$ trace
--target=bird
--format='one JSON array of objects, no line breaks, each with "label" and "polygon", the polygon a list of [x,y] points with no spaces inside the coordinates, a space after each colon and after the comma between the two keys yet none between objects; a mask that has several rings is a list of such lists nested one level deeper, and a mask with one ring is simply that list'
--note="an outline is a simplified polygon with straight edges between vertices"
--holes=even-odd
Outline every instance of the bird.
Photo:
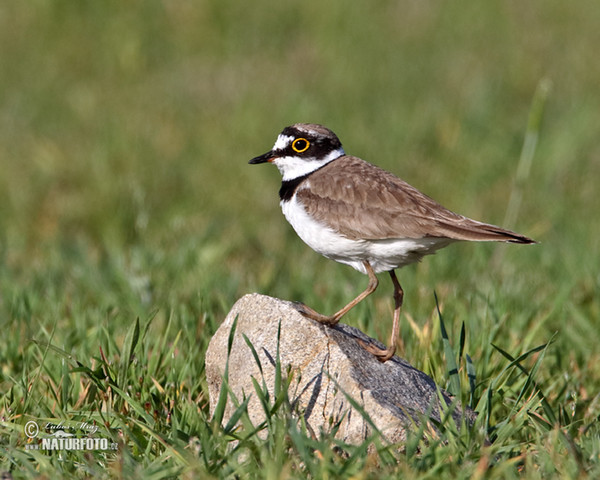
[{"label": "bird", "polygon": [[452,212],[395,175],[357,157],[346,154],[338,137],[332,130],[319,124],[297,123],[282,129],[271,150],[250,160],[249,164],[272,163],[279,169],[282,179],[279,195],[282,212],[297,234],[308,246],[325,257],[350,266],[369,277],[368,284],[365,290],[333,315],[323,315],[302,303],[296,302],[297,309],[303,316],[332,327],[349,311],[378,288],[377,274],[388,271],[393,285],[394,309],[392,331],[387,347],[383,348],[359,340],[363,348],[372,354],[381,362],[385,362],[395,355],[404,293],[394,270],[419,261],[425,256],[458,241],[490,241],[529,244],[538,243],[524,235],[490,224],[480,222]]}]

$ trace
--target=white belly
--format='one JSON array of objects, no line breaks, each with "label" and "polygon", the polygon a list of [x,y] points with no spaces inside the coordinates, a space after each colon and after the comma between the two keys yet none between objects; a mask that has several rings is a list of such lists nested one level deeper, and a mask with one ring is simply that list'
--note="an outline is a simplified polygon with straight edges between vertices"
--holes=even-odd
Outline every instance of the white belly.
[{"label": "white belly", "polygon": [[336,232],[327,226],[316,221],[309,217],[294,195],[289,201],[280,203],[284,215],[301,239],[314,250],[328,258],[351,266],[362,273],[367,274],[362,261],[368,261],[376,273],[392,270],[418,261],[425,255],[430,254],[452,242],[448,239],[431,237],[415,239],[352,240]]}]

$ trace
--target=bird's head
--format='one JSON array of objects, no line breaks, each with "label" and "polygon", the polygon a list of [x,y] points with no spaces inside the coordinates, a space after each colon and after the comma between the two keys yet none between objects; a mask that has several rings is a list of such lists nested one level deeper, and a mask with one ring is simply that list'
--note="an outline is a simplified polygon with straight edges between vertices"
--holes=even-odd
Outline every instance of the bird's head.
[{"label": "bird's head", "polygon": [[249,164],[256,164],[268,162],[277,166],[284,180],[290,180],[307,174],[313,171],[343,155],[344,151],[340,141],[334,132],[325,127],[315,124],[298,123],[285,128],[279,135],[272,149],[266,153],[250,160]]}]

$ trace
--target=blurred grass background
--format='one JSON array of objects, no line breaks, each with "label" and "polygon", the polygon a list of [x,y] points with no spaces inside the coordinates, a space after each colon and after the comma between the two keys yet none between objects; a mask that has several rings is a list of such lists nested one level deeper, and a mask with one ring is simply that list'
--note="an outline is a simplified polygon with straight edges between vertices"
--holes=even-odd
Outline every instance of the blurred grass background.
[{"label": "blurred grass background", "polygon": [[[270,148],[282,127],[299,121],[325,124],[337,133],[347,151],[390,170],[451,209],[482,221],[503,224],[519,161],[532,101],[539,85],[550,86],[533,163],[515,225],[504,225],[541,241],[537,247],[456,245],[398,273],[405,290],[405,314],[415,321],[402,324],[403,356],[444,385],[444,369],[438,359],[433,292],[437,291],[452,339],[466,321],[468,348],[483,382],[503,359],[492,359],[491,341],[515,355],[555,338],[539,373],[554,399],[574,408],[580,426],[598,416],[599,363],[600,197],[597,186],[600,175],[600,61],[600,12],[594,1],[382,2],[369,3],[323,2],[140,1],[120,2],[33,0],[0,4],[0,325],[8,340],[0,345],[1,390],[11,393],[0,406],[3,419],[18,422],[22,415],[55,415],[50,387],[39,385],[31,393],[48,399],[18,405],[41,368],[50,376],[61,372],[61,359],[43,356],[31,340],[51,343],[87,362],[99,356],[98,344],[112,344],[115,357],[133,320],[153,318],[147,339],[149,349],[176,341],[184,360],[173,360],[190,402],[204,408],[203,353],[210,336],[238,297],[252,291],[305,302],[323,312],[334,311],[360,291],[367,279],[352,270],[322,258],[303,245],[281,215],[278,204],[279,173],[274,168],[249,166],[246,161]],[[387,336],[392,308],[388,280],[382,278],[382,288],[345,320],[382,339]]]}]

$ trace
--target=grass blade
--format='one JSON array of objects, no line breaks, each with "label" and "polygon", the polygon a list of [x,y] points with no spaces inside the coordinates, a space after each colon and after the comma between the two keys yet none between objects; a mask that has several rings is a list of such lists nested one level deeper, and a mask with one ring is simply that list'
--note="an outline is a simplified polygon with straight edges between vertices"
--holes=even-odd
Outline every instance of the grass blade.
[{"label": "grass blade", "polygon": [[516,221],[521,204],[524,185],[529,178],[534,155],[537,147],[545,105],[551,89],[551,81],[545,77],[538,84],[532,102],[530,109],[527,127],[518,165],[513,189],[512,189],[504,221],[502,224],[508,228],[512,228]]},{"label": "grass blade", "polygon": [[460,394],[460,379],[458,373],[458,366],[454,354],[445,326],[438,302],[437,294],[434,292],[436,307],[440,323],[444,352],[446,360],[446,369],[449,380],[449,385],[448,389],[449,393],[456,396]]},{"label": "grass blade", "polygon": [[257,352],[253,345],[249,339],[245,334],[241,334],[245,342],[249,348],[258,367],[264,382],[264,376],[263,371],[262,364],[259,357]]},{"label": "grass blade", "polygon": [[276,360],[275,370],[274,389],[275,395],[278,395],[280,393],[282,378],[281,366],[280,353],[280,348],[281,326],[281,320],[280,318],[278,325],[277,337]]},{"label": "grass blade", "polygon": [[229,374],[228,376],[229,368],[229,359],[235,333],[237,327],[238,315],[234,319],[229,333],[228,342],[227,360],[217,403],[211,420],[213,424],[213,428],[220,426],[223,419],[227,403],[229,387],[228,382]]},{"label": "grass blade", "polygon": [[237,422],[241,418],[243,414],[247,412],[247,407],[251,397],[249,396],[244,399],[242,403],[238,406],[231,416],[229,420],[223,430],[225,434],[230,434],[236,426]]},{"label": "grass blade", "polygon": [[466,362],[467,374],[469,382],[470,394],[469,404],[472,409],[474,405],[476,383],[476,370],[471,358],[467,353],[466,356]]},{"label": "grass blade", "polygon": [[119,387],[124,388],[127,382],[128,373],[129,367],[133,359],[133,354],[139,339],[140,330],[139,319],[138,317],[128,331],[124,342],[119,364],[119,370],[117,380]]},{"label": "grass blade", "polygon": [[541,399],[542,407],[550,422],[556,423],[556,417],[540,386],[533,379],[533,375],[537,370],[544,356],[543,354],[537,359],[531,371],[528,371],[525,367],[521,365],[521,361],[525,359],[534,353],[541,351],[545,352],[549,344],[554,340],[552,338],[549,342],[529,350],[515,359],[509,354],[492,343],[492,346],[508,359],[510,360],[510,364],[504,368],[502,372],[497,378],[498,378],[512,366],[516,366],[523,374],[527,375],[527,379],[519,395],[514,408],[518,405],[526,390],[531,384],[536,391],[537,391]]}]

